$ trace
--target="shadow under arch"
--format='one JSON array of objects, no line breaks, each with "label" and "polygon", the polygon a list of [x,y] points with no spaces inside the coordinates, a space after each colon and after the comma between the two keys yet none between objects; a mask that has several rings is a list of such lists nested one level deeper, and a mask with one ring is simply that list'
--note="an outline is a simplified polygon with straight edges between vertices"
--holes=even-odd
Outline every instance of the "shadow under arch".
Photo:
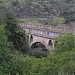
[{"label": "shadow under arch", "polygon": [[31,34],[30,39],[30,44],[33,40],[33,36]]},{"label": "shadow under arch", "polygon": [[49,46],[53,46],[52,40],[49,40],[48,44]]},{"label": "shadow under arch", "polygon": [[48,51],[48,50],[45,45],[40,42],[35,42],[29,47],[32,49],[37,48],[41,48],[43,52],[44,51]]},{"label": "shadow under arch", "polygon": [[36,42],[32,43],[30,47],[31,49],[31,55],[37,58],[45,57],[48,56],[49,52],[45,45],[43,43],[39,42]]}]

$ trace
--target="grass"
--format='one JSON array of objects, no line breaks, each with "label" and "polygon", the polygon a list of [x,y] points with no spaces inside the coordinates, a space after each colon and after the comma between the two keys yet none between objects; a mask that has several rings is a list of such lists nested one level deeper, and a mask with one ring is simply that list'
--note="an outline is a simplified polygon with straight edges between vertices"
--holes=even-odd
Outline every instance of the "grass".
[{"label": "grass", "polygon": [[27,24],[38,25],[42,24],[37,21],[39,20],[29,19],[21,19],[23,20],[18,20],[18,22]]}]

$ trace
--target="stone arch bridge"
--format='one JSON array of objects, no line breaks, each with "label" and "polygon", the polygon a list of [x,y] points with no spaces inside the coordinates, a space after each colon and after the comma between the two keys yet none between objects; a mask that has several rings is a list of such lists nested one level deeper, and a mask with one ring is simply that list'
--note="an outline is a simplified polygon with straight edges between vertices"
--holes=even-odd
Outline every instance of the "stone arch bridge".
[{"label": "stone arch bridge", "polygon": [[34,44],[38,43],[42,43],[41,44],[46,47],[47,50],[51,50],[54,49],[54,37],[59,36],[57,35],[62,35],[67,32],[69,32],[75,34],[75,28],[69,27],[56,26],[44,25],[33,25],[21,23],[20,26],[23,30],[25,30],[28,35],[29,41],[29,45],[30,47],[34,47],[34,45],[37,46]]}]

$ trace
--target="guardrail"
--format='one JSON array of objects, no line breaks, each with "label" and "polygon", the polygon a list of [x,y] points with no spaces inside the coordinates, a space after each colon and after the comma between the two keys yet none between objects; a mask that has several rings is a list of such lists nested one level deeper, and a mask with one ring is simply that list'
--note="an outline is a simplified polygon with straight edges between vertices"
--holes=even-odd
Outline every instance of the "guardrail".
[{"label": "guardrail", "polygon": [[58,26],[53,26],[49,25],[51,26],[47,25],[34,25],[21,23],[20,26],[20,27],[24,29],[25,28],[29,28],[36,29],[41,30],[39,29],[45,30],[56,31],[63,32],[67,32],[74,33],[74,28],[70,27],[66,27]]}]

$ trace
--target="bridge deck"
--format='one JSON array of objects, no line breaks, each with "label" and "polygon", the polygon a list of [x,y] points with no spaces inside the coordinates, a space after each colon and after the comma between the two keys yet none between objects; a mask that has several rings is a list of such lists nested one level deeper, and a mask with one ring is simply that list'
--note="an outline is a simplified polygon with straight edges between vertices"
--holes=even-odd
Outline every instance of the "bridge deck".
[{"label": "bridge deck", "polygon": [[74,28],[70,27],[65,27],[59,26],[55,26],[43,25],[29,25],[31,24],[27,25],[23,23],[19,25],[24,29],[29,28],[27,29],[31,29],[42,30],[47,31],[58,32],[62,33],[69,32],[73,33],[74,32]]},{"label": "bridge deck", "polygon": [[27,25],[23,23],[21,24],[20,25],[20,26],[22,29],[27,31],[27,33],[33,35],[42,37],[47,38],[53,38],[59,35],[62,35],[67,32],[72,33],[74,33],[74,28],[69,27],[55,26],[41,25],[29,25],[31,24]]}]

